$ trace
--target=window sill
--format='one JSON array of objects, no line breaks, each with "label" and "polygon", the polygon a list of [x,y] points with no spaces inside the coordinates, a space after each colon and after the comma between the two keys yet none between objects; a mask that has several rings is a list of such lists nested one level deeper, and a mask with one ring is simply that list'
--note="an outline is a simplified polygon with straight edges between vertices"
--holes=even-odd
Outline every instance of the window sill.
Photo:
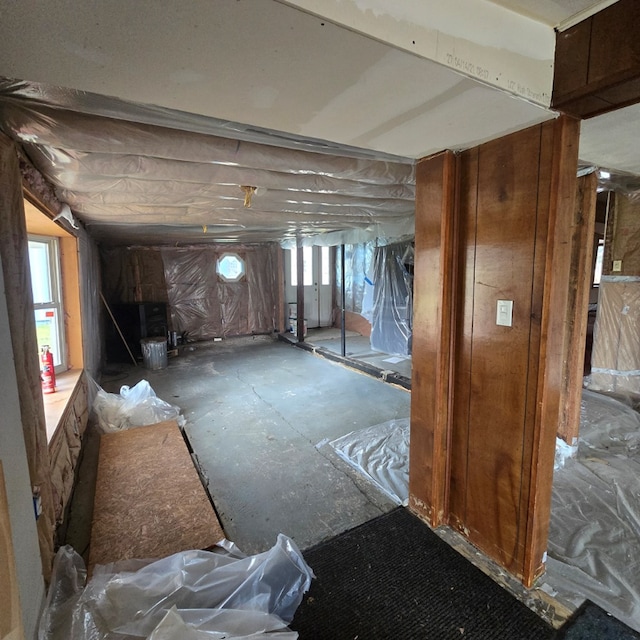
[{"label": "window sill", "polygon": [[47,441],[50,442],[67,407],[69,401],[82,374],[82,369],[72,369],[56,376],[56,389],[55,393],[43,395],[47,435]]}]

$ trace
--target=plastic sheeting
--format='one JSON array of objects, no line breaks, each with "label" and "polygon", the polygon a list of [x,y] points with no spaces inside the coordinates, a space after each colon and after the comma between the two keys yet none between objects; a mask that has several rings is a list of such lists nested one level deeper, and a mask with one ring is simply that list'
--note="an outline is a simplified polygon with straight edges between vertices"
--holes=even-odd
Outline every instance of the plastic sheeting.
[{"label": "plastic sheeting", "polygon": [[[587,596],[633,628],[640,630],[640,483],[640,414],[630,406],[614,398],[584,390],[582,403],[580,436],[577,447],[560,446],[554,478],[548,548],[547,571],[537,586],[578,606]],[[346,435],[330,443],[338,455],[398,502],[406,500],[408,493],[408,464],[409,420],[398,420],[385,423]]]},{"label": "plastic sheeting", "polygon": [[587,387],[592,390],[640,397],[640,277],[620,277],[606,276],[601,279],[591,363],[591,374],[587,380]]},{"label": "plastic sheeting", "polygon": [[[281,312],[278,307],[278,244],[253,246],[235,245],[231,247],[194,247],[186,249],[161,249],[164,266],[172,328],[179,333],[187,333],[187,340],[202,340],[228,336],[271,333],[278,327],[278,317]],[[229,252],[236,254],[245,264],[245,274],[239,282],[226,282],[216,273],[216,265],[219,258]]]},{"label": "plastic sheeting", "polygon": [[[225,240],[255,242],[334,234],[333,244],[342,243],[352,231],[357,238],[395,237],[414,222],[415,173],[413,160],[380,155],[377,160],[372,152],[253,129],[242,125],[46,85],[0,79],[0,123],[6,133],[21,143],[30,159],[56,188],[59,196],[96,237],[109,239],[112,243],[209,242]],[[244,206],[243,184],[257,187],[250,208]]]},{"label": "plastic sheeting", "polygon": [[609,191],[624,195],[631,201],[636,203],[640,203],[640,177],[635,174],[606,167],[600,167],[593,165],[580,165],[578,172],[578,176],[586,175],[595,172],[597,173],[599,191]]},{"label": "plastic sheeting", "polygon": [[409,418],[390,421],[347,434],[329,443],[340,457],[371,481],[397,504],[408,505],[408,488]]},{"label": "plastic sheeting", "polygon": [[97,421],[99,429],[104,433],[116,432],[137,426],[149,425],[169,420],[176,420],[181,426],[185,424],[184,417],[180,416],[181,411],[179,407],[172,405],[157,397],[147,380],[142,380],[132,387],[126,386],[121,387],[120,395],[106,392],[93,381],[93,386],[96,390],[93,411]]},{"label": "plastic sheeting", "polygon": [[374,261],[374,298],[372,316],[371,347],[375,350],[389,354],[411,355],[413,300],[413,280],[412,269],[414,260],[413,245],[409,241],[376,248]]},{"label": "plastic sheeting", "polygon": [[[371,271],[375,250],[375,241],[363,243],[345,245],[345,310],[356,313],[362,313],[365,293],[368,286],[373,291],[373,283],[369,278]],[[341,283],[341,260],[336,258],[336,282]]]},{"label": "plastic sheeting", "polygon": [[577,603],[586,597],[599,604],[632,627],[640,631],[640,492],[640,415],[629,406],[613,398],[585,390],[583,394],[580,434],[577,457],[567,459],[564,467],[555,471],[549,539],[547,573],[543,580],[562,596]]},{"label": "plastic sheeting", "polygon": [[289,632],[286,626],[292,619],[314,575],[291,539],[281,534],[270,551],[247,557],[230,541],[222,541],[213,551],[185,551],[154,562],[135,560],[96,567],[91,580],[85,585],[86,572],[82,558],[67,545],[59,550],[54,563],[54,575],[40,624],[38,640],[112,640],[130,638],[147,638],[151,640],[169,640],[260,637],[296,639],[297,633]]}]

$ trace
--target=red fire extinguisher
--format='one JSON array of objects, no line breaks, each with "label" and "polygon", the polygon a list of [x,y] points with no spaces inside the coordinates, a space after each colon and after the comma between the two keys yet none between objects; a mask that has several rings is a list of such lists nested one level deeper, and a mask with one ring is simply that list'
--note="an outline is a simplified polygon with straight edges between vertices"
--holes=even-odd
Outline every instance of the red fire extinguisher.
[{"label": "red fire extinguisher", "polygon": [[41,376],[43,393],[55,393],[55,374],[53,356],[48,346],[44,345],[41,350],[41,361],[42,367]]}]

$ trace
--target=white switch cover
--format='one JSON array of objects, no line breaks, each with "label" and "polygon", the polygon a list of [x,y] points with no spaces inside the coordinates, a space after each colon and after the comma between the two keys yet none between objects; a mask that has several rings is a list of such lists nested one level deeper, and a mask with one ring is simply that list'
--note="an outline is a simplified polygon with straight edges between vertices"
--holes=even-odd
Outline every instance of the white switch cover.
[{"label": "white switch cover", "polygon": [[613,262],[613,266],[612,271],[614,272],[618,272],[622,271],[622,261],[620,260],[614,260]]},{"label": "white switch cover", "polygon": [[513,300],[497,300],[497,309],[496,324],[500,326],[512,326],[513,304]]}]

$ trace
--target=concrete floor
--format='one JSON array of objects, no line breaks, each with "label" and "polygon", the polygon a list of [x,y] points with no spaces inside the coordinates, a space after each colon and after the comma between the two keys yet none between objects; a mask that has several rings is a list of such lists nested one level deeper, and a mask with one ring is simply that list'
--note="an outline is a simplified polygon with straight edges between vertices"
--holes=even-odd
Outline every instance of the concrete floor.
[{"label": "concrete floor", "polygon": [[[291,537],[304,549],[395,507],[386,497],[339,459],[326,442],[349,432],[410,414],[410,392],[268,337],[254,337],[183,347],[165,370],[150,371],[141,367],[124,366],[103,378],[102,386],[107,391],[118,392],[122,384],[132,385],[146,378],[159,397],[180,407],[187,421],[185,430],[201,468],[208,479],[209,489],[227,537],[248,553],[260,552],[272,546],[279,531]],[[72,509],[67,542],[84,545],[86,541],[74,543],[83,528],[78,524],[80,510],[86,512],[86,507]],[[81,499],[83,485],[89,495],[92,490],[84,472],[76,501]],[[93,464],[88,455],[82,466],[89,468]]]},{"label": "concrete floor", "polygon": [[[370,338],[353,331],[346,331],[345,336],[346,355],[363,363],[377,367],[383,370],[393,371],[411,380],[411,356],[396,356],[376,351],[371,348]],[[332,328],[310,329],[306,341],[310,343],[327,349],[337,354],[341,354],[341,337],[339,329]]]}]

